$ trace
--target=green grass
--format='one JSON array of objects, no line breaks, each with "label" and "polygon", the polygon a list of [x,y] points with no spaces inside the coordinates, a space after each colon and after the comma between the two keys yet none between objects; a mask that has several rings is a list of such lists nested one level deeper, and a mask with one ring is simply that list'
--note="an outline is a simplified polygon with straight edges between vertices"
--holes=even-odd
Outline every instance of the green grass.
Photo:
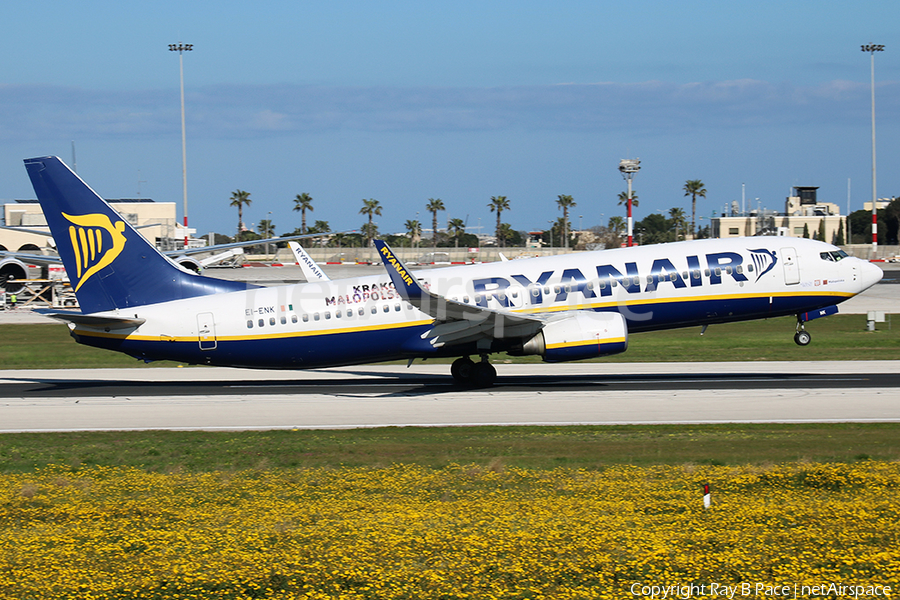
[{"label": "green grass", "polygon": [[[807,326],[813,337],[811,345],[802,348],[793,343],[794,321],[791,317],[710,326],[703,337],[699,335],[700,327],[634,334],[629,335],[629,350],[624,354],[596,359],[603,362],[731,361],[790,360],[900,360],[900,322],[896,331],[888,324],[879,324],[879,331],[866,331],[865,315],[837,315],[811,322]],[[69,335],[66,326],[50,324],[15,325],[0,325],[0,369],[61,368],[137,367],[146,365],[142,362],[121,354],[77,344]],[[514,357],[495,355],[494,360],[530,363],[540,362],[540,357]],[[172,366],[178,363],[159,361],[150,366]]]},{"label": "green grass", "polygon": [[452,464],[473,464],[493,469],[512,467],[551,469],[556,467],[598,469],[617,464],[639,465],[763,465],[792,461],[852,463],[863,460],[900,460],[900,423],[880,424],[731,424],[713,425],[506,427],[385,428],[344,430],[282,430],[259,432],[146,431],[135,432],[16,433],[0,435],[0,473],[28,472],[52,464],[76,469],[83,465],[138,467],[153,472],[203,472],[318,467],[385,467],[399,462],[437,468]]}]

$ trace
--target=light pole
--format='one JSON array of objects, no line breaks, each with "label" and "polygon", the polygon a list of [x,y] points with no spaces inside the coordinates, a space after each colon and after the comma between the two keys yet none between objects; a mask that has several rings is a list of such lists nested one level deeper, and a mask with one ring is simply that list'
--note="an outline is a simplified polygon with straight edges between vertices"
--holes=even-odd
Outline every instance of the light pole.
[{"label": "light pole", "polygon": [[627,214],[627,247],[633,246],[633,229],[632,206],[632,181],[633,177],[640,169],[640,159],[621,159],[619,169],[623,176],[628,181]]},{"label": "light pole", "polygon": [[876,44],[861,45],[862,52],[869,52],[871,56],[871,113],[872,135],[872,259],[877,258],[877,203],[876,180],[876,148],[875,125],[875,107],[874,60],[875,52],[879,52],[884,50],[884,45]]},{"label": "light pole", "polygon": [[183,178],[183,207],[185,232],[184,247],[186,250],[188,246],[188,208],[187,193],[186,170],[186,143],[185,120],[184,86],[183,69],[183,52],[192,51],[192,44],[183,44],[179,42],[178,44],[169,44],[169,51],[177,51],[179,55],[180,77],[181,120],[182,138],[182,156]]}]

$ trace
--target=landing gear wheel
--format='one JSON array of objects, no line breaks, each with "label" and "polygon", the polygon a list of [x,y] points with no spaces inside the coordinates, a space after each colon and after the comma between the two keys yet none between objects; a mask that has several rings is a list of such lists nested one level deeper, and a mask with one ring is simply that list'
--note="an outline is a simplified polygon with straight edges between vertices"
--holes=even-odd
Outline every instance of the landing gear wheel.
[{"label": "landing gear wheel", "polygon": [[496,379],[497,374],[495,369],[487,360],[474,365],[474,369],[472,375],[471,384],[477,387],[489,387],[493,385]]},{"label": "landing gear wheel", "polygon": [[804,346],[808,345],[811,341],[811,336],[806,330],[801,330],[796,333],[794,337],[795,343],[800,346]]},{"label": "landing gear wheel", "polygon": [[468,384],[471,380],[475,368],[475,364],[467,355],[466,357],[462,357],[454,361],[451,366],[451,375],[457,383],[464,384]]}]

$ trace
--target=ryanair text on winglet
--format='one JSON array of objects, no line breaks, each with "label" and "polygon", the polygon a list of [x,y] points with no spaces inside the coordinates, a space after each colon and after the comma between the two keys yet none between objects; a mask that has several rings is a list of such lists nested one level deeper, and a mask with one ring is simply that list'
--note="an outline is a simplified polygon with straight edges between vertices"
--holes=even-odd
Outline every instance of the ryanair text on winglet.
[{"label": "ryanair text on winglet", "polygon": [[382,253],[407,286],[413,286],[413,279],[394,256],[386,246],[382,246],[381,251]]}]

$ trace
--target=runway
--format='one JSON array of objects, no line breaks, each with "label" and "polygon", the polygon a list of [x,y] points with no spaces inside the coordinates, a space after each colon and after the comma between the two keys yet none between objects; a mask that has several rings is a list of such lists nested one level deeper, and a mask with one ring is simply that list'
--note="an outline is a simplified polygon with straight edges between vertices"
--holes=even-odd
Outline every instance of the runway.
[{"label": "runway", "polygon": [[323,370],[280,372],[209,368],[0,371],[0,432],[102,430],[179,429],[225,430],[467,425],[773,422],[900,421],[900,364],[894,361],[835,362],[814,362],[498,365],[499,384],[484,390],[467,390],[452,384],[447,365],[367,366]]}]

